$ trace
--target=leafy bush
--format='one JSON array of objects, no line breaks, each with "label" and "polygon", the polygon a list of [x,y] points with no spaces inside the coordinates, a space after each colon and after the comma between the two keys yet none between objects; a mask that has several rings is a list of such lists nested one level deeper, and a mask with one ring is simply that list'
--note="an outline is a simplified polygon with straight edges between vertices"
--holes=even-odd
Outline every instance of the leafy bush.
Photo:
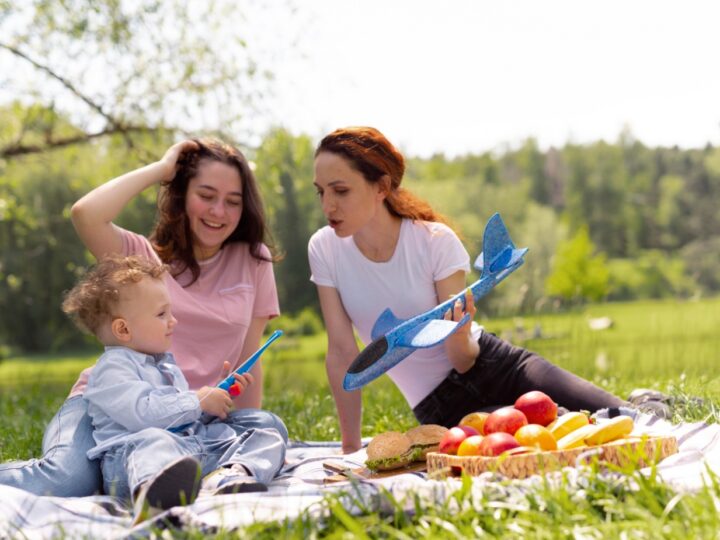
[{"label": "leafy bush", "polygon": [[310,306],[302,310],[295,316],[288,314],[284,314],[270,321],[268,328],[270,332],[280,329],[289,336],[309,336],[324,332],[324,325],[319,315]]},{"label": "leafy bush", "polygon": [[610,273],[610,290],[608,298],[612,300],[647,299],[655,299],[675,297],[690,297],[698,287],[691,278],[687,275],[684,261],[679,256],[672,256],[657,250],[648,250],[640,253],[636,259],[615,259],[608,262],[608,266]]}]

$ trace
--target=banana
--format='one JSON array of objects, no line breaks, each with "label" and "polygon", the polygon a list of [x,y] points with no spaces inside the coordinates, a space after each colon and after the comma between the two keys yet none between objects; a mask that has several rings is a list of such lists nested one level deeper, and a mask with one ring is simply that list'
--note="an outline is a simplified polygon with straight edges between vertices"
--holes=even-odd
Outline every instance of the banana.
[{"label": "banana", "polygon": [[557,444],[558,450],[565,450],[582,447],[587,445],[586,441],[588,437],[592,436],[601,426],[594,424],[586,424],[571,432],[558,440]]},{"label": "banana", "polygon": [[557,441],[574,431],[584,426],[589,424],[589,420],[586,414],[579,412],[569,412],[557,418],[557,419],[547,426],[548,429]]},{"label": "banana", "polygon": [[603,444],[627,436],[632,432],[634,425],[632,417],[623,415],[620,415],[608,421],[598,425],[599,429],[585,438],[585,443],[592,446]]}]

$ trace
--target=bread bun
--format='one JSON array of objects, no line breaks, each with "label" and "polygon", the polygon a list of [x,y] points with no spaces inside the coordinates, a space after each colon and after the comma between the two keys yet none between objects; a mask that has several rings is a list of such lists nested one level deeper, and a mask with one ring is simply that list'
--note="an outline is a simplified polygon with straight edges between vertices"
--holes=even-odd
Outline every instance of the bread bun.
[{"label": "bread bun", "polygon": [[425,462],[427,453],[438,451],[440,441],[448,429],[444,426],[433,424],[427,424],[418,426],[407,431],[406,434],[411,441],[412,447],[418,451],[415,458]]},{"label": "bread bun", "polygon": [[366,466],[372,470],[391,470],[406,466],[412,462],[414,453],[411,439],[406,435],[400,432],[390,431],[378,435],[371,440],[367,448],[367,457]]}]

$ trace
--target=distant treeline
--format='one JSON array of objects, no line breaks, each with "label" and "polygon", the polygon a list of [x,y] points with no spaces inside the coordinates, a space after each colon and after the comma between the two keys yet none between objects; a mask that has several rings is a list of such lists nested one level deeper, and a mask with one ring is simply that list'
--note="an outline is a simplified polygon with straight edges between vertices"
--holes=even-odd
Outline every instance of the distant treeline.
[{"label": "distant treeline", "polygon": [[[625,132],[614,145],[603,142],[542,150],[530,139],[520,148],[497,153],[472,154],[451,159],[442,156],[409,159],[405,185],[431,202],[459,231],[473,260],[480,253],[483,227],[493,212],[500,212],[516,244],[530,248],[525,265],[481,302],[480,311],[487,316],[553,309],[586,301],[707,295],[720,291],[720,149],[648,148]],[[173,137],[156,134],[134,136],[131,150],[125,137],[103,137],[89,143],[0,161],[0,352],[56,350],[82,344],[84,340],[59,310],[61,298],[92,259],[76,237],[68,216],[72,202],[100,183],[160,156]],[[312,182],[314,140],[278,129],[267,134],[257,149],[243,149],[253,162],[264,197],[275,249],[285,257],[275,267],[281,307],[290,316],[316,309],[317,299],[309,277],[306,249],[309,237],[324,221]],[[122,226],[145,234],[152,230],[156,192],[150,189],[130,205],[117,222]]]}]

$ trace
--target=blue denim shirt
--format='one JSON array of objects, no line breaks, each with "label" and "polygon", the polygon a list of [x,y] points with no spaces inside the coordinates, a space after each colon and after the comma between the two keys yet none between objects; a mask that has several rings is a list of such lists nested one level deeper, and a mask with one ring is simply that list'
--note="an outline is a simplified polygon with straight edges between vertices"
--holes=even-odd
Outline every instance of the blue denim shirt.
[{"label": "blue denim shirt", "polygon": [[129,434],[151,427],[165,429],[199,421],[202,412],[196,393],[189,390],[188,384],[171,353],[149,355],[119,346],[108,346],[98,360],[90,375],[84,398],[88,403],[88,412],[93,421],[96,446],[88,451],[88,459],[95,459],[114,446],[121,445]]}]

